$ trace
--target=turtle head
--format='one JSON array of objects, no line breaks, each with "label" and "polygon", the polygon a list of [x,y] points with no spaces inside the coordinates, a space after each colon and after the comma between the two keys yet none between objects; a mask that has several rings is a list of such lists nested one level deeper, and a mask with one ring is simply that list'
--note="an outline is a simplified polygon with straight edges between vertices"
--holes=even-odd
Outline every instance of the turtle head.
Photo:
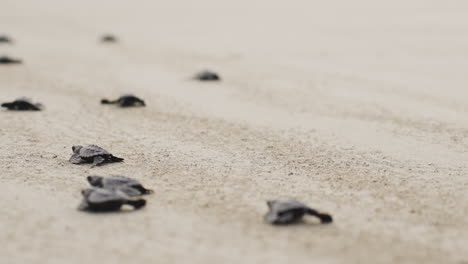
[{"label": "turtle head", "polygon": [[81,192],[84,197],[89,197],[89,196],[93,191],[93,189],[89,188],[87,189],[83,189]]},{"label": "turtle head", "polygon": [[79,153],[79,152],[82,148],[82,146],[80,145],[75,145],[73,146],[72,147],[72,151],[75,153]]},{"label": "turtle head", "polygon": [[1,107],[6,107],[7,108],[11,106],[11,103],[3,103],[2,102]]},{"label": "turtle head", "polygon": [[103,182],[103,177],[99,176],[88,176],[87,179],[91,186],[100,187],[104,186],[103,185],[102,180]]},{"label": "turtle head", "polygon": [[268,208],[269,206],[270,210],[277,201],[275,200],[268,200],[267,202]]}]

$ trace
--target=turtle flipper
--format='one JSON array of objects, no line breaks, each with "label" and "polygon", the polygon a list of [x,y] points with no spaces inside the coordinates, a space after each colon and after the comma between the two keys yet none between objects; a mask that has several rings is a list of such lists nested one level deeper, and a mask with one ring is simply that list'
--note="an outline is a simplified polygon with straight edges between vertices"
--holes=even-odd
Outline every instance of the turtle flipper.
[{"label": "turtle flipper", "polygon": [[333,220],[331,216],[331,215],[325,213],[321,213],[313,209],[309,208],[307,211],[307,214],[312,215],[320,219],[321,223],[331,223]]},{"label": "turtle flipper", "polygon": [[69,161],[73,164],[80,164],[84,162],[84,160],[77,154],[73,154],[70,159]]},{"label": "turtle flipper", "polygon": [[316,216],[320,219],[321,223],[331,223],[333,220],[332,216],[328,214],[324,213],[320,213]]},{"label": "turtle flipper", "polygon": [[89,207],[89,205],[87,201],[83,200],[78,207],[78,210],[84,211],[88,209]]},{"label": "turtle flipper", "polygon": [[104,157],[100,156],[95,156],[93,159],[93,166],[99,166],[105,163],[106,161],[106,159]]},{"label": "turtle flipper", "polygon": [[110,161],[115,162],[121,162],[125,159],[117,157],[116,157],[112,155],[111,154]]},{"label": "turtle flipper", "polygon": [[113,104],[117,103],[117,100],[111,101],[107,99],[102,99],[101,102],[101,104]]},{"label": "turtle flipper", "polygon": [[4,103],[0,106],[2,107],[9,108],[7,109],[12,109],[12,104],[10,103]]},{"label": "turtle flipper", "polygon": [[37,111],[41,111],[43,107],[43,105],[39,103],[35,104],[32,104],[31,109],[32,110]]},{"label": "turtle flipper", "polygon": [[138,99],[137,104],[139,104],[141,106],[146,106],[144,101],[140,99]]},{"label": "turtle flipper", "polygon": [[134,209],[140,209],[140,208],[145,206],[146,204],[146,200],[142,199],[137,199],[139,200],[129,200],[125,203],[134,207]]},{"label": "turtle flipper", "polygon": [[133,186],[132,188],[136,189],[137,190],[142,194],[150,194],[154,193],[154,191],[150,189],[147,189],[140,185],[138,186]]}]

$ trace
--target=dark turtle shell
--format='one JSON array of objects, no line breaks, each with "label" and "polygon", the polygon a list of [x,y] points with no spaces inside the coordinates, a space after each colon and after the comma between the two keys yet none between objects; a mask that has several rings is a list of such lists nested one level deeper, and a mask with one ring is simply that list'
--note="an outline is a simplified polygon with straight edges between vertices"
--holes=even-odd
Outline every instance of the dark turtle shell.
[{"label": "dark turtle shell", "polygon": [[195,75],[195,79],[202,81],[217,81],[221,80],[220,76],[216,73],[211,71],[203,71]]},{"label": "dark turtle shell", "polygon": [[145,106],[145,102],[141,99],[133,95],[123,95],[116,100],[111,101],[106,99],[102,99],[101,102],[101,104],[116,104],[121,107],[126,107],[141,106]]},{"label": "dark turtle shell", "polygon": [[120,190],[125,193],[129,196],[133,197],[134,196],[138,196],[152,193],[153,191],[144,187],[139,181],[127,177],[121,176],[112,176],[108,177],[94,176],[88,176],[87,179],[91,186],[100,188],[109,189],[116,189]]},{"label": "dark turtle shell", "polygon": [[305,214],[308,214],[319,218],[322,223],[328,223],[332,222],[332,217],[328,214],[319,212],[294,199],[290,199],[288,200],[273,200],[267,201],[267,203],[269,210],[265,216],[265,220],[269,223],[278,225],[294,223],[300,221]]},{"label": "dark turtle shell", "polygon": [[73,153],[78,153],[80,156],[81,157],[85,158],[92,157],[99,155],[109,155],[110,153],[106,150],[96,145],[78,146],[80,145],[76,146],[73,146],[72,149],[75,152]]},{"label": "dark turtle shell", "polygon": [[119,190],[115,190],[98,188],[90,188],[82,191],[83,199],[79,207],[80,210],[99,212],[117,211],[121,209],[122,206],[126,204],[131,206],[135,209],[139,209],[144,206],[145,206],[146,202],[144,199],[135,199],[131,198],[124,193]]},{"label": "dark turtle shell", "polygon": [[7,110],[26,111],[39,111],[43,109],[42,105],[38,103],[36,104],[32,103],[29,99],[25,98],[20,98],[10,102],[2,103],[2,107],[9,109]]}]

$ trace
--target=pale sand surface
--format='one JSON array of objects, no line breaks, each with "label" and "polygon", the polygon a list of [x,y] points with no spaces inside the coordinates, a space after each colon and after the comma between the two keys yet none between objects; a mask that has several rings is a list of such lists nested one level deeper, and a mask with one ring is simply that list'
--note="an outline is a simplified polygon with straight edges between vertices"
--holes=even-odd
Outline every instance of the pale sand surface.
[{"label": "pale sand surface", "polygon": [[[0,229],[0,263],[409,263],[468,263],[468,73],[468,3],[464,1],[375,1],[371,0],[339,1],[124,1],[2,0],[1,4],[0,29],[18,40],[14,46],[0,45],[0,53],[23,58],[23,66],[0,67],[0,99],[4,101],[25,95],[45,104],[47,110],[37,113],[0,112]],[[137,178],[155,190],[144,210],[128,213],[94,215],[77,211],[81,189],[87,186],[85,178],[89,174],[106,175],[119,174]],[[315,207],[332,213],[336,221],[331,225],[322,226],[311,223],[280,228],[265,224],[261,219],[266,210],[265,200],[279,197],[295,197]],[[95,168],[73,165],[68,162],[73,144],[97,144],[124,158],[126,162]],[[141,96],[149,105],[145,108],[124,110],[98,104],[101,97],[114,97],[128,92]],[[205,68],[219,71],[224,79],[220,84],[198,83],[190,80],[192,73]],[[114,33],[123,40],[119,45],[102,45],[96,41],[101,33]]]}]

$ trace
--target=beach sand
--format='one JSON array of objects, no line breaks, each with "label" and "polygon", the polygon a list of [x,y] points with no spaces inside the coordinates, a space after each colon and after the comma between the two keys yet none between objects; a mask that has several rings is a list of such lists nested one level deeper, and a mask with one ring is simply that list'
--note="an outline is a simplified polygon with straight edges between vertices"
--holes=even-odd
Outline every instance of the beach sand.
[{"label": "beach sand", "polygon": [[[0,53],[24,59],[25,64],[17,66],[0,66],[0,100],[7,101],[23,95],[45,104],[43,112],[0,112],[0,225],[0,263],[427,263],[468,263],[468,117],[468,34],[467,2],[461,1],[385,1],[246,1],[124,1],[2,0],[1,30],[17,40],[14,45],[0,45]],[[86,175],[115,175],[134,177],[155,190],[145,209],[133,212],[90,214],[75,210],[81,199],[80,190],[87,187]],[[276,228],[263,222],[267,199],[294,197],[315,208],[331,213],[336,221],[329,225],[320,225],[308,218],[304,224]],[[126,162],[94,168],[69,164],[71,145],[96,144],[123,158]],[[98,104],[102,97],[114,98],[126,93],[132,93],[146,100],[146,108],[121,109]],[[192,75],[203,68],[217,71],[223,79],[220,83],[202,83],[191,80]],[[97,40],[104,33],[114,33],[121,41],[115,44],[102,44]]]}]

